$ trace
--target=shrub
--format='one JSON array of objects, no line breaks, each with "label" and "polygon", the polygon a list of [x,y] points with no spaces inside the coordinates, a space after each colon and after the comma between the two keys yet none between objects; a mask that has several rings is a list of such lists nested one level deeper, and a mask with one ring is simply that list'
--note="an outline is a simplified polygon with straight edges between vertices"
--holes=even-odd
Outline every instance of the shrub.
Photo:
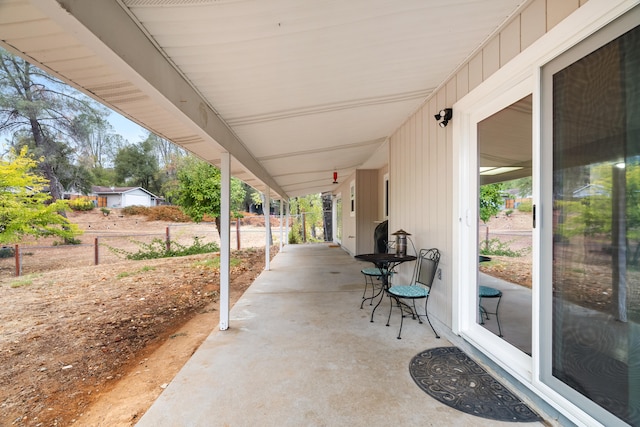
[{"label": "shrub", "polygon": [[513,210],[511,209],[509,209],[505,211],[505,214],[508,218],[513,212]]},{"label": "shrub", "polygon": [[109,209],[105,207],[101,207],[100,210],[103,214],[104,216],[108,216],[110,214],[110,210]]},{"label": "shrub", "polygon": [[521,202],[518,206],[518,210],[521,212],[532,212],[532,202],[526,201],[528,202]]},{"label": "shrub", "polygon": [[480,254],[485,255],[492,255],[512,257],[519,257],[525,254],[527,250],[516,251],[511,249],[508,245],[511,242],[503,242],[496,238],[481,242],[480,249]]},{"label": "shrub", "polygon": [[93,209],[94,208],[94,204],[93,200],[86,198],[79,198],[68,201],[68,204],[71,209],[75,211],[88,211]]},{"label": "shrub", "polygon": [[0,248],[0,259],[3,258],[10,258],[15,256],[15,252],[14,248],[5,246],[4,246]]},{"label": "shrub", "polygon": [[292,226],[288,236],[289,244],[297,244],[302,243],[301,226],[300,224],[296,222]]},{"label": "shrub", "polygon": [[73,245],[78,245],[82,244],[82,240],[75,238],[67,238],[62,241],[55,241],[53,242],[53,246]]},{"label": "shrub", "polygon": [[136,215],[145,216],[147,220],[152,221],[186,222],[192,222],[191,218],[185,214],[179,206],[171,206],[167,205],[148,207],[141,206],[135,205],[137,206],[129,206],[122,209],[122,213],[129,216]]},{"label": "shrub", "polygon": [[122,213],[125,215],[133,216],[134,215],[147,215],[149,208],[144,206],[136,205],[132,206],[128,206],[122,209]]},{"label": "shrub", "polygon": [[162,206],[157,206],[148,208],[146,215],[147,219],[153,221],[159,221],[182,222],[191,222],[191,218],[184,213],[179,206],[172,206],[164,205]]},{"label": "shrub", "polygon": [[174,257],[184,256],[215,252],[219,251],[219,247],[215,242],[203,243],[196,237],[192,246],[184,246],[176,242],[172,242],[168,251],[165,239],[157,238],[153,239],[150,243],[146,243],[138,241],[133,241],[141,248],[136,252],[129,252],[118,248],[108,247],[111,251],[130,260],[141,260]]}]

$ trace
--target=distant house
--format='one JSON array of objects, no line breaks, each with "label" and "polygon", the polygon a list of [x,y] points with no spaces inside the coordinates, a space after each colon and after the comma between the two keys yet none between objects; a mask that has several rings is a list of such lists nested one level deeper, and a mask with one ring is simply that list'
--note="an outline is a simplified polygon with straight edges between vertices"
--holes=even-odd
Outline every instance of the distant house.
[{"label": "distant house", "polygon": [[593,196],[610,196],[610,194],[602,185],[594,184],[588,184],[584,186],[577,189],[573,192],[573,198],[583,198]]},{"label": "distant house", "polygon": [[160,198],[145,189],[141,187],[116,187],[92,186],[92,192],[97,198],[98,207],[121,208],[134,205],[147,207],[156,206]]}]

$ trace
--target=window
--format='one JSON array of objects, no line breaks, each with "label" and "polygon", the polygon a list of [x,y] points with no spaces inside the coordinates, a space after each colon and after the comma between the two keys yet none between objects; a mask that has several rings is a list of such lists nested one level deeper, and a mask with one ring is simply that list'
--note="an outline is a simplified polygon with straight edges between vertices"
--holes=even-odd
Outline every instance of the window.
[{"label": "window", "polygon": [[351,181],[350,186],[350,216],[355,216],[356,203],[355,194],[355,181]]}]

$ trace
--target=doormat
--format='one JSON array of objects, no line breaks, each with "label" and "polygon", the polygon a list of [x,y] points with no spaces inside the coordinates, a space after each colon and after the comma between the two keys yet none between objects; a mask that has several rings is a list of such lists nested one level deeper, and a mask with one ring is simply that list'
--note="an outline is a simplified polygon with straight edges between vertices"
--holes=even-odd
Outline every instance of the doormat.
[{"label": "doormat", "polygon": [[457,347],[440,347],[426,350],[413,357],[409,367],[411,376],[420,388],[435,399],[453,408],[472,415],[494,420],[512,422],[528,422],[543,421],[540,417],[518,398]]}]

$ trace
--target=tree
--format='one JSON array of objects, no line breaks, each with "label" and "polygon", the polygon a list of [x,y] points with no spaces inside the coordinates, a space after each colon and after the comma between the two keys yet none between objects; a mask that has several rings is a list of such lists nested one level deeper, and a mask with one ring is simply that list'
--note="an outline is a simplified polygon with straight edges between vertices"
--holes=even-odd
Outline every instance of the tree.
[{"label": "tree", "polygon": [[307,236],[311,235],[312,239],[317,239],[316,229],[321,226],[323,218],[323,204],[320,194],[312,194],[303,197],[299,197],[292,199],[290,208],[292,212],[298,212],[301,216],[300,232],[302,233],[303,242],[307,240]]},{"label": "tree", "polygon": [[72,128],[72,136],[80,163],[91,169],[96,168],[105,168],[113,166],[113,161],[119,149],[123,147],[126,143],[123,137],[115,133],[113,128],[107,119],[109,112],[103,108],[96,109],[96,114],[91,114],[81,113],[73,119]]},{"label": "tree", "polygon": [[503,188],[503,183],[497,183],[495,184],[488,184],[480,187],[479,206],[479,214],[480,218],[485,224],[491,217],[496,215],[500,210],[503,200],[502,192]]},{"label": "tree", "polygon": [[24,235],[31,235],[36,237],[57,236],[68,240],[72,239],[80,233],[76,225],[71,223],[58,212],[68,209],[65,201],[56,201],[50,204],[51,196],[43,191],[48,181],[34,172],[37,167],[37,162],[27,154],[26,146],[17,154],[12,150],[7,161],[4,157],[0,161],[0,243],[13,243],[19,241]]},{"label": "tree", "polygon": [[179,191],[179,185],[177,177],[178,168],[181,160],[187,154],[185,150],[171,142],[152,133],[149,133],[147,139],[151,144],[155,155],[159,165],[159,183],[160,187],[158,191],[165,197],[168,202],[175,203],[177,200],[177,195]]},{"label": "tree", "polygon": [[115,159],[115,173],[118,183],[131,186],[139,186],[157,194],[160,188],[158,173],[159,169],[158,161],[153,152],[153,145],[149,138],[139,144],[124,146],[118,152]]},{"label": "tree", "polygon": [[510,185],[518,190],[517,195],[522,198],[531,196],[533,190],[532,181],[532,177],[528,176],[511,181]]},{"label": "tree", "polygon": [[[60,175],[76,167],[74,150],[63,150],[69,147],[67,140],[71,139],[74,132],[74,118],[83,113],[92,116],[98,115],[94,101],[20,58],[0,48],[0,133],[10,133],[12,137],[12,145],[19,153],[24,146],[28,146],[31,153],[43,160],[38,163],[38,168],[49,183],[49,190],[53,201],[61,199],[64,185]],[[74,171],[70,176],[79,176]]]},{"label": "tree", "polygon": [[[488,184],[480,186],[479,203],[479,215],[481,220],[486,224],[488,220],[499,212],[502,205],[503,199],[502,193],[504,185],[501,183],[497,183],[493,184]],[[486,230],[485,244],[488,249],[489,246],[489,228],[487,225]]]},{"label": "tree", "polygon": [[[178,203],[187,215],[197,222],[202,221],[205,214],[214,217],[218,231],[220,232],[221,173],[219,169],[207,163],[192,156],[187,156],[182,160],[178,173],[179,190]],[[245,195],[245,191],[240,180],[232,178],[230,186],[231,211],[241,209]]]}]

